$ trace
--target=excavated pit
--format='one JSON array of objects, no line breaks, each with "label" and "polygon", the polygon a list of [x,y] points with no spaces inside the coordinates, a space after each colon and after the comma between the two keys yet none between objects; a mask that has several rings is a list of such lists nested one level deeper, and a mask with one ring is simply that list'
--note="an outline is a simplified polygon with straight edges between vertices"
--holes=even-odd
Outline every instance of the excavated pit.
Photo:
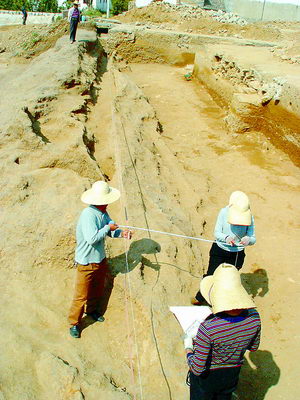
[{"label": "excavated pit", "polygon": [[[117,50],[112,52],[107,73],[103,79],[106,90],[101,95],[104,102],[113,87],[112,110],[107,110],[112,117],[104,118],[112,124],[107,129],[108,134],[113,133],[116,176],[125,198],[121,201],[130,225],[211,238],[218,207],[227,201],[226,195],[237,188],[247,191],[253,199],[255,213],[258,221],[258,232],[262,239],[255,249],[248,249],[246,267],[242,277],[249,293],[254,296],[263,320],[265,335],[262,340],[261,350],[254,355],[247,356],[236,395],[237,399],[267,399],[280,394],[279,378],[287,382],[289,378],[280,366],[286,356],[281,360],[278,351],[280,345],[273,342],[274,322],[278,318],[284,323],[284,306],[273,305],[274,293],[270,294],[269,287],[276,287],[276,299],[281,289],[280,277],[270,271],[280,256],[280,249],[274,250],[272,244],[264,241],[269,231],[272,212],[282,204],[282,192],[289,188],[286,199],[296,196],[298,169],[289,159],[293,156],[289,149],[278,145],[268,138],[268,131],[258,130],[255,122],[256,116],[250,113],[245,120],[248,124],[253,120],[253,127],[241,130],[228,129],[229,104],[224,105],[226,97],[216,94],[215,90],[197,79],[199,73],[193,65],[180,66],[181,62],[159,64],[153,55],[153,49],[144,57],[147,46],[143,48],[144,55],[128,60],[124,57],[127,52]],[[184,385],[186,369],[180,343],[180,332],[176,323],[167,313],[168,305],[188,304],[190,297],[197,288],[199,279],[205,271],[208,259],[209,246],[191,241],[184,242],[151,234],[150,239],[156,241],[151,247],[159,246],[160,251],[156,256],[148,254],[130,274],[135,275],[132,296],[135,322],[131,324],[133,339],[138,348],[135,361],[136,374],[145,398],[180,399],[188,398],[187,389]],[[272,227],[273,237],[279,238],[281,225],[275,223]],[[142,320],[148,326],[146,330],[153,338],[143,336]],[[289,223],[293,224],[294,207],[289,203],[291,213]],[[190,81],[185,78],[193,69],[195,78]],[[101,147],[101,142],[95,148],[100,156]],[[110,250],[115,251],[115,243],[109,243]],[[110,52],[105,38],[101,43]],[[141,392],[136,388],[136,396],[142,398]],[[269,211],[269,204],[268,195],[273,203]],[[297,261],[292,254],[291,265]],[[157,383],[151,385],[153,375]],[[289,268],[288,277],[293,272]],[[169,49],[165,48],[169,58]],[[284,298],[284,291],[279,296]]]},{"label": "excavated pit", "polygon": [[133,63],[154,62],[182,66],[189,64],[194,64],[193,74],[227,113],[225,120],[229,131],[234,134],[254,131],[263,133],[276,146],[288,154],[296,165],[300,166],[300,141],[299,137],[300,105],[299,96],[300,92],[299,69],[298,65],[288,65],[285,71],[281,69],[272,53],[276,44],[271,42],[194,34],[145,29],[140,27],[122,25],[112,29],[103,42],[109,54],[116,50],[126,60]]},{"label": "excavated pit", "polygon": [[[123,192],[120,201],[111,205],[109,213],[118,223],[211,239],[217,214],[220,208],[227,204],[229,193],[238,189],[249,193],[257,231],[257,245],[248,249],[242,278],[249,293],[253,295],[262,319],[263,333],[260,351],[247,356],[235,398],[242,400],[285,399],[288,386],[290,399],[297,398],[295,348],[289,345],[290,338],[299,335],[291,304],[298,304],[298,249],[296,205],[299,199],[299,171],[292,148],[297,145],[291,131],[296,126],[289,116],[289,123],[284,124],[276,109],[276,126],[287,126],[286,140],[294,144],[290,147],[277,143],[268,129],[258,129],[257,114],[270,123],[275,108],[273,86],[270,90],[268,104],[262,105],[262,87],[273,82],[273,77],[255,75],[257,90],[235,74],[231,79],[210,68],[217,56],[225,62],[232,54],[232,48],[226,55],[204,43],[208,38],[181,38],[176,44],[173,35],[156,34],[155,40],[124,28],[125,32],[111,32],[98,40],[83,31],[79,34],[79,44],[71,50],[66,37],[59,40],[54,49],[35,59],[29,69],[25,66],[15,86],[28,82],[24,92],[6,97],[7,114],[2,126],[1,146],[2,176],[1,206],[7,211],[0,214],[2,226],[6,227],[0,250],[1,258],[3,319],[1,341],[3,351],[1,365],[3,371],[0,392],[6,399],[96,399],[183,400],[188,398],[188,388],[185,384],[187,370],[179,325],[167,308],[171,305],[188,305],[207,266],[210,244],[136,231],[130,244],[107,239],[107,251],[115,278],[103,324],[93,324],[85,318],[81,340],[77,341],[69,337],[66,319],[74,282],[73,256],[75,244],[74,231],[77,218],[82,208],[79,195],[96,179],[106,179]],[[241,53],[250,45],[233,38],[230,44]],[[292,101],[294,115],[297,121],[296,103]],[[8,114],[14,104],[14,117]],[[32,78],[40,71],[38,82]],[[292,112],[284,106],[282,113]]]}]

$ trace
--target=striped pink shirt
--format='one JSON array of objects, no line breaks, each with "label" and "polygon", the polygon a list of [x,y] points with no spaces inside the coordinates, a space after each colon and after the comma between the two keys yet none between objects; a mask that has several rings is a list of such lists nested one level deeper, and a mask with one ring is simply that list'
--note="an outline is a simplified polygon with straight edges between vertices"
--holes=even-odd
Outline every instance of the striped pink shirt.
[{"label": "striped pink shirt", "polygon": [[259,348],[261,324],[259,315],[255,309],[250,309],[244,311],[241,315],[234,317],[224,313],[218,313],[207,318],[204,322],[200,324],[196,338],[194,340],[194,354],[187,354],[188,364],[191,370],[195,375],[199,375],[206,369],[217,369],[222,368],[237,367],[243,365],[243,356],[246,350],[255,351]]}]

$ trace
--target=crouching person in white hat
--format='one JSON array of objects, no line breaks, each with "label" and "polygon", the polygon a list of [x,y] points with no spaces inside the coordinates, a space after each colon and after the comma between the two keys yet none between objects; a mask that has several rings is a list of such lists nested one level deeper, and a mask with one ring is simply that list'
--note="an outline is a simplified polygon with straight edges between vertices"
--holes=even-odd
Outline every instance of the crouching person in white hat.
[{"label": "crouching person in white hat", "polygon": [[132,232],[129,230],[123,230],[118,229],[118,225],[112,220],[106,211],[107,205],[119,199],[120,195],[119,190],[111,187],[104,181],[97,181],[91,186],[93,187],[82,194],[81,199],[84,203],[89,204],[82,212],[78,221],[76,231],[76,237],[77,245],[75,253],[75,261],[77,264],[77,273],[75,291],[69,315],[69,321],[71,326],[70,331],[71,336],[75,338],[80,338],[80,323],[84,312],[96,321],[103,322],[104,318],[101,314],[98,309],[104,291],[105,279],[110,270],[106,258],[104,244],[105,237],[108,236],[115,238],[120,237],[131,239]]},{"label": "crouching person in white hat", "polygon": [[[233,191],[230,196],[228,205],[220,210],[216,223],[214,232],[216,241],[212,245],[209,255],[209,263],[207,272],[204,276],[212,275],[218,266],[222,263],[228,263],[234,265],[238,270],[242,268],[245,257],[245,247],[256,244],[256,241],[254,219],[251,213],[248,196],[244,193],[240,191]],[[192,300],[193,305],[203,301],[203,298],[199,291]]]},{"label": "crouching person in white hat", "polygon": [[212,307],[212,313],[206,320],[200,324],[197,334],[195,338],[186,336],[184,340],[188,365],[189,364],[190,400],[230,400],[238,382],[240,370],[243,363],[243,357],[246,350],[255,351],[259,348],[261,325],[259,314],[254,308],[255,304],[242,285],[239,272],[232,264],[221,264],[215,271],[213,275],[203,278],[200,284],[201,294]]}]

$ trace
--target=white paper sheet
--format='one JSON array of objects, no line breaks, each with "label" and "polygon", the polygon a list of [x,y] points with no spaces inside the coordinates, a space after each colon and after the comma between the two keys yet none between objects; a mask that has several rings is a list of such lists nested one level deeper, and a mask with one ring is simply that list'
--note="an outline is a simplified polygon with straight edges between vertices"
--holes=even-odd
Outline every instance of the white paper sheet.
[{"label": "white paper sheet", "polygon": [[185,333],[189,332],[194,337],[196,336],[198,328],[201,322],[203,322],[212,312],[211,308],[207,306],[170,306],[169,309],[173,313],[180,324],[182,328]]}]

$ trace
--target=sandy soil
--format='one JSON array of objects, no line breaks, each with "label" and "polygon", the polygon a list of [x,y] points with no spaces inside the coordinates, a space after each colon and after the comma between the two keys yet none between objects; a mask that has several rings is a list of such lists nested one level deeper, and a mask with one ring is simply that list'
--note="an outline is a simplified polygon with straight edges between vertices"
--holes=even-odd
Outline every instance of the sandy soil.
[{"label": "sandy soil", "polygon": [[[225,111],[197,80],[188,81],[183,77],[192,68],[147,63],[127,64],[114,54],[108,61],[91,32],[80,31],[77,44],[71,48],[65,35],[54,46],[29,61],[16,63],[9,50],[0,55],[0,83],[6,95],[0,102],[2,117],[0,142],[1,172],[0,218],[3,229],[0,251],[2,319],[0,340],[2,351],[0,376],[0,397],[10,400],[21,399],[108,399],[182,400],[188,398],[188,389],[185,385],[186,368],[180,327],[167,308],[171,305],[188,305],[207,266],[209,244],[159,235],[136,232],[130,245],[122,240],[107,240],[107,250],[115,277],[114,286],[103,324],[97,324],[85,318],[81,340],[76,341],[69,336],[66,318],[72,295],[75,272],[72,266],[75,242],[74,229],[81,209],[80,194],[96,179],[106,179],[122,191],[121,201],[110,206],[110,214],[120,223],[211,239],[218,210],[226,204],[231,191],[239,189],[249,194],[256,223],[257,245],[248,249],[242,277],[247,289],[254,297],[262,318],[263,333],[260,351],[247,357],[236,396],[239,400],[295,400],[298,394],[296,353],[299,349],[298,326],[294,311],[299,303],[298,239],[299,227],[299,170],[282,150],[275,148],[266,136],[254,131],[238,135],[228,130],[224,122]],[[124,260],[128,250],[128,266]]]},{"label": "sandy soil", "polygon": [[[158,66],[135,65],[131,67],[133,76],[148,96],[164,129],[162,138],[184,168],[185,176],[178,177],[178,181],[186,179],[197,188],[198,196],[203,199],[200,210],[206,222],[204,236],[211,237],[217,209],[226,203],[228,193],[238,188],[248,193],[251,199],[252,208],[256,219],[258,242],[255,248],[248,249],[246,262],[242,275],[256,301],[262,317],[264,333],[259,353],[251,357],[257,369],[256,381],[249,383],[249,376],[244,376],[240,385],[241,399],[283,398],[286,396],[279,389],[290,385],[289,380],[293,366],[281,368],[285,364],[287,359],[292,360],[293,346],[286,347],[284,343],[289,340],[283,333],[283,326],[289,326],[289,336],[297,337],[296,325],[288,323],[292,316],[288,314],[288,304],[291,299],[286,297],[287,286],[289,286],[288,292],[297,296],[297,239],[288,240],[290,250],[289,260],[285,265],[284,274],[279,260],[283,260],[285,250],[280,246],[281,236],[290,231],[296,232],[299,227],[295,222],[298,212],[292,204],[296,204],[298,196],[299,172],[283,154],[271,146],[264,137],[253,133],[234,138],[227,134],[222,125],[222,112],[203,89],[192,82],[186,82],[183,78],[184,70]],[[170,87],[176,87],[176,93],[168,91]],[[279,341],[273,339],[275,331]],[[290,392],[290,399],[297,395]],[[208,254],[204,253],[204,265]],[[278,383],[277,387],[267,387]],[[268,366],[269,372],[263,371]],[[242,391],[249,390],[248,395]],[[273,161],[281,159],[280,163]],[[291,211],[288,217],[287,209]],[[280,211],[285,203],[284,210]]]}]

